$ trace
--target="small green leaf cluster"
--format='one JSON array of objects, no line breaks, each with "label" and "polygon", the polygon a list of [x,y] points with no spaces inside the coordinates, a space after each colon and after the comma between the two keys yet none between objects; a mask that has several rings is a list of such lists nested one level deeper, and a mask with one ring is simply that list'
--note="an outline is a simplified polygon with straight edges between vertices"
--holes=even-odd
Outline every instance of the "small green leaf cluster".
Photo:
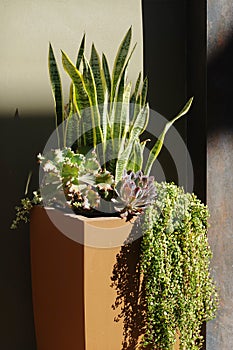
[{"label": "small green leaf cluster", "polygon": [[26,223],[30,221],[29,220],[30,212],[34,205],[39,205],[41,202],[41,198],[40,194],[37,191],[33,192],[33,198],[31,199],[27,197],[22,199],[21,198],[20,205],[15,207],[16,211],[16,216],[11,225],[11,229],[16,229],[21,221]]},{"label": "small green leaf cluster", "polygon": [[142,246],[141,265],[145,287],[147,314],[147,327],[144,339],[145,344],[156,345],[156,349],[165,350],[172,348],[178,333],[180,337],[180,350],[199,350],[204,342],[201,333],[201,327],[204,321],[208,321],[215,317],[218,304],[218,298],[215,285],[210,275],[210,262],[212,254],[207,238],[208,220],[209,215],[207,207],[193,194],[185,193],[183,189],[171,183],[156,184],[157,192],[157,198],[153,206],[146,211]]}]

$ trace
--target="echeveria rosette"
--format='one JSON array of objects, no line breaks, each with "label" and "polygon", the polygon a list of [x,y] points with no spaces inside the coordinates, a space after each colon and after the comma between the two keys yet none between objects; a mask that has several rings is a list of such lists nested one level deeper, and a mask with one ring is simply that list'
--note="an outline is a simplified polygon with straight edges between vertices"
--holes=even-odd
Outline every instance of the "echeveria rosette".
[{"label": "echeveria rosette", "polygon": [[121,217],[126,218],[126,222],[130,220],[135,216],[141,214],[148,206],[152,205],[155,199],[156,195],[156,190],[153,176],[145,176],[141,170],[135,173],[131,171],[126,171],[125,169],[122,179],[118,183],[115,189],[116,195],[117,193],[117,198],[113,198],[114,206],[115,210],[119,212]]}]

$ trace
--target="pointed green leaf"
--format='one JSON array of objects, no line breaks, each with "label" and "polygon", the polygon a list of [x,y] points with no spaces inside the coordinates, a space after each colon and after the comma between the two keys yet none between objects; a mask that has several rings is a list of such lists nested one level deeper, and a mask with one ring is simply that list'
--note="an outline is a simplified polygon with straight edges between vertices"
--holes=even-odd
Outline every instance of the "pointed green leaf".
[{"label": "pointed green leaf", "polygon": [[130,116],[131,117],[130,128],[130,132],[132,128],[138,115],[138,114],[143,106],[142,105],[141,101],[142,99],[141,93],[138,93],[136,100],[136,101],[132,107]]},{"label": "pointed green leaf", "polygon": [[114,98],[118,81],[121,75],[123,68],[125,64],[128,53],[131,40],[132,32],[132,28],[131,26],[122,41],[118,50],[114,63],[112,75],[111,90],[111,101],[114,101]]},{"label": "pointed green leaf", "polygon": [[91,53],[90,64],[93,74],[95,82],[97,94],[97,100],[99,105],[102,105],[104,102],[104,91],[102,78],[101,69],[101,65],[99,56],[95,48],[94,44],[93,43]]},{"label": "pointed green leaf", "polygon": [[89,63],[84,56],[84,60],[86,68],[86,77],[85,84],[88,94],[90,101],[91,109],[93,124],[93,132],[95,132],[94,139],[94,141],[95,139],[97,144],[102,143],[103,139],[103,136],[101,126],[101,119],[99,111],[97,96],[97,90],[94,77],[94,74],[91,67]]},{"label": "pointed green leaf", "polygon": [[132,121],[134,116],[136,100],[137,98],[139,87],[141,80],[141,71],[139,74],[136,82],[134,91],[130,99],[130,121]]},{"label": "pointed green leaf", "polygon": [[[130,110],[130,100],[131,88],[132,84],[131,83],[126,86],[127,70],[128,66],[136,45],[132,49],[121,74],[116,96],[115,94],[114,102],[112,102],[110,107],[111,113],[111,121],[116,130],[113,133],[115,137],[121,138],[123,130],[125,135],[129,128]],[[120,134],[118,131],[119,128]]]},{"label": "pointed green leaf", "polygon": [[139,74],[136,82],[134,91],[131,97],[130,103],[135,103],[137,98],[139,87],[141,80],[141,71]]},{"label": "pointed green leaf", "polygon": [[90,105],[92,106],[96,106],[98,105],[97,96],[97,91],[94,76],[92,69],[89,63],[85,57],[85,56],[83,57],[84,69],[83,78],[86,90],[90,101]]},{"label": "pointed green leaf", "polygon": [[62,60],[63,66],[65,70],[72,80],[75,87],[75,93],[77,105],[80,114],[81,111],[90,106],[89,100],[86,89],[83,79],[82,75],[80,72],[74,65],[66,54],[66,53],[62,51]]},{"label": "pointed green leaf", "polygon": [[134,143],[139,137],[142,132],[145,128],[148,121],[149,109],[148,103],[146,106],[142,108],[136,119],[133,127],[130,133],[130,137],[127,145],[125,148],[125,143],[123,139],[123,141],[120,149],[116,167],[116,176],[115,174],[116,184],[122,177],[124,169],[126,169],[127,163]]},{"label": "pointed green leaf", "polygon": [[[65,147],[68,145],[72,145],[78,148],[79,148],[79,142],[81,140],[78,140],[80,136],[80,132],[79,130],[81,121],[79,116],[78,113],[72,113],[72,110],[69,116],[66,121],[66,129],[65,136],[66,134],[64,145],[65,143]],[[74,141],[78,141],[74,143]]]},{"label": "pointed green leaf", "polygon": [[[82,133],[85,140],[84,146],[90,146],[95,148],[97,143],[96,131],[95,130],[96,125],[94,116],[92,108],[92,104],[95,99],[96,94],[91,79],[91,74],[90,67],[85,59],[83,60],[85,73],[82,75],[79,70],[75,67],[67,55],[62,51],[62,60],[64,68],[72,80],[75,87],[75,93],[78,109],[78,111],[81,116]],[[84,83],[84,78],[85,74],[87,74],[86,78]]]},{"label": "pointed green leaf", "polygon": [[146,106],[143,107],[139,113],[131,130],[130,135],[130,140],[134,140],[141,135],[146,128],[146,127],[148,123],[149,113],[149,106],[147,103]]},{"label": "pointed green leaf", "polygon": [[103,52],[102,57],[102,61],[104,76],[107,88],[109,95],[111,94],[111,79],[109,69],[108,63],[106,57]]},{"label": "pointed green leaf", "polygon": [[132,86],[131,82],[126,86],[125,90],[123,94],[123,98],[120,115],[116,118],[116,122],[118,125],[118,131],[117,129],[118,134],[116,132],[116,136],[117,136],[117,134],[119,139],[126,137],[126,135],[129,129],[129,120],[130,106],[129,102],[130,100],[131,86]]},{"label": "pointed green leaf", "polygon": [[106,160],[106,152],[107,136],[107,132],[109,124],[108,117],[108,93],[106,89],[105,94],[105,99],[101,115],[102,118],[101,123],[102,130],[103,136],[103,158],[104,156],[103,162],[105,166]]},{"label": "pointed green leaf", "polygon": [[148,142],[152,140],[149,139],[147,139],[141,142],[140,143],[142,152],[144,152],[145,147],[147,143]]},{"label": "pointed green leaf", "polygon": [[56,116],[56,124],[57,126],[63,122],[63,104],[62,89],[61,80],[59,72],[56,61],[51,43],[49,45],[49,52],[48,59],[49,71],[50,79],[52,90],[54,100]]},{"label": "pointed green leaf", "polygon": [[81,62],[83,57],[85,46],[85,33],[84,33],[80,46],[77,56],[76,64],[76,68],[79,69],[80,65]]},{"label": "pointed green leaf", "polygon": [[175,121],[177,120],[188,112],[191,106],[193,100],[193,96],[192,98],[190,98],[186,104],[176,117],[174,118],[166,124],[164,129],[162,133],[160,135],[157,141],[154,146],[150,152],[145,169],[145,174],[148,175],[149,175],[154,162],[158,156],[162,148],[165,137],[166,134]]},{"label": "pointed green leaf", "polygon": [[28,193],[28,191],[31,179],[32,175],[32,171],[30,171],[28,175],[27,182],[26,183],[24,195],[26,196]]},{"label": "pointed green leaf", "polygon": [[147,98],[148,84],[148,80],[147,76],[144,80],[142,88],[141,97],[141,106],[143,107],[146,103]]},{"label": "pointed green leaf", "polygon": [[126,170],[131,170],[135,172],[142,169],[143,159],[143,145],[137,140],[136,139],[132,148],[131,152],[126,168]]}]

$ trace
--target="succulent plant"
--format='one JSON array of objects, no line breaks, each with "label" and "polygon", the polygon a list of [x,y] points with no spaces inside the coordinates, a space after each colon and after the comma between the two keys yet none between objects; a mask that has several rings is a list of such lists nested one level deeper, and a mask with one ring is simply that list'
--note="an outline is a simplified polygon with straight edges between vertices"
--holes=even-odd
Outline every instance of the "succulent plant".
[{"label": "succulent plant", "polygon": [[80,212],[84,213],[85,211],[94,210],[106,211],[106,205],[111,213],[117,212],[120,216],[128,221],[134,216],[142,213],[145,208],[152,204],[155,197],[154,177],[145,176],[142,171],[134,172],[125,170],[122,179],[115,185],[113,177],[108,171],[103,171],[96,158],[96,154],[93,152],[87,156],[78,153],[74,153],[71,149],[67,148],[63,150],[57,149],[50,151],[47,155],[38,157],[43,171],[42,181],[40,187],[41,194],[44,204],[48,206],[69,207],[73,208],[75,212]]},{"label": "succulent plant", "polygon": [[40,187],[42,198],[45,205],[54,205],[62,207],[66,207],[66,206],[85,209],[96,208],[98,207],[100,199],[99,190],[105,190],[110,189],[113,182],[113,178],[107,171],[103,171],[97,160],[94,152],[92,152],[86,156],[78,153],[74,153],[69,147],[62,150],[56,149],[51,151],[44,156],[39,155],[38,157],[43,172]]},{"label": "succulent plant", "polygon": [[125,170],[121,181],[119,181],[115,189],[117,197],[112,199],[116,211],[120,212],[120,216],[126,218],[126,222],[133,218],[132,217],[140,214],[149,206],[154,202],[156,195],[156,189],[154,183],[154,177],[144,175],[142,171],[135,172]]}]

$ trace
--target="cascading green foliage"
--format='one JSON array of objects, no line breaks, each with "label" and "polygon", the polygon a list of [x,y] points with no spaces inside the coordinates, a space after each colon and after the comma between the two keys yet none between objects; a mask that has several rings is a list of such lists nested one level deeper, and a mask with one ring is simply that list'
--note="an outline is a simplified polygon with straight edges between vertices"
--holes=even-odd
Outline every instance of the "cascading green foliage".
[{"label": "cascading green foliage", "polygon": [[200,350],[204,339],[201,335],[201,327],[204,322],[214,318],[218,303],[218,299],[215,286],[210,276],[210,260],[212,255],[207,238],[208,218],[209,214],[205,205],[192,194],[184,193],[183,189],[173,184],[157,183],[157,198],[154,204],[146,213],[142,246],[141,265],[144,280],[147,311],[147,331],[145,335],[145,344],[156,345],[156,349],[165,350],[173,348],[176,334],[180,332],[180,350]]},{"label": "cascading green foliage", "polygon": [[[50,77],[55,104],[57,124],[65,120],[65,126],[60,144],[66,147],[70,139],[78,139],[76,143],[77,151],[84,154],[93,148],[96,152],[100,163],[103,169],[110,171],[115,178],[116,183],[121,180],[124,170],[136,171],[141,170],[143,163],[143,154],[145,143],[141,141],[140,137],[146,128],[149,116],[149,107],[147,101],[148,78],[142,80],[140,72],[134,88],[132,87],[132,83],[127,81],[127,69],[135,47],[130,51],[132,31],[130,27],[118,48],[111,73],[106,56],[103,53],[101,59],[94,45],[92,44],[90,60],[85,57],[85,35],[83,36],[77,57],[76,64],[72,62],[66,53],[62,51],[62,61],[64,69],[71,79],[70,96],[67,108],[63,109],[61,81],[51,43],[49,49],[49,65]],[[190,99],[182,111],[171,121],[167,123],[164,130],[155,145],[151,147],[151,152],[145,167],[145,174],[149,176],[151,168],[161,149],[165,135],[172,124],[189,110],[193,99]]]}]

